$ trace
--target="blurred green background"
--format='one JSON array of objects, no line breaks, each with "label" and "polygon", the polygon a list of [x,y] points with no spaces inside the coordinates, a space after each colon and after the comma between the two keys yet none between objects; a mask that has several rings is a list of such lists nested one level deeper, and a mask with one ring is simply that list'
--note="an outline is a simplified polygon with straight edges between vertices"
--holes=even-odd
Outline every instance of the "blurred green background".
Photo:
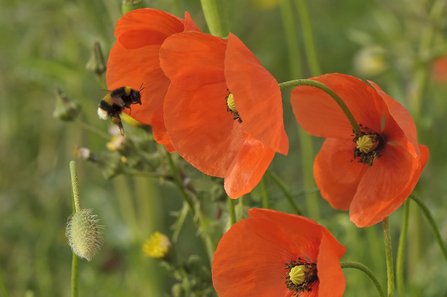
[{"label": "blurred green background", "polygon": [[[107,133],[108,123],[99,120],[96,114],[97,105],[104,94],[94,75],[85,69],[93,43],[99,41],[106,55],[115,42],[113,35],[115,23],[121,16],[121,3],[116,0],[88,1],[20,0],[0,1],[0,296],[70,296],[71,251],[64,233],[66,221],[72,210],[69,161],[76,158],[73,153],[74,146],[87,147],[93,151],[104,151],[107,140],[75,123],[63,122],[52,117],[55,104],[54,89],[59,86],[69,98],[82,103],[81,120]],[[359,1],[355,0],[312,0],[307,3],[321,73],[339,72],[375,81],[386,92],[410,110],[418,127],[419,142],[430,148],[430,158],[416,190],[433,214],[443,237],[447,241],[447,158],[445,154],[447,118],[447,81],[436,81],[431,71],[437,58],[447,53],[446,1],[396,0]],[[90,262],[80,260],[79,292],[81,296],[169,296],[174,282],[156,260],[144,257],[141,244],[156,230],[172,236],[170,227],[176,219],[171,212],[180,210],[182,203],[178,190],[170,183],[144,177],[119,176],[106,181],[97,167],[84,160],[76,159],[83,207],[94,209],[104,227],[105,242],[100,253]],[[293,53],[302,66],[301,77],[292,77],[279,1],[265,0],[240,1],[227,0],[231,31],[245,43],[279,82],[312,76],[307,62],[300,19],[295,7],[292,11],[301,51]],[[447,296],[447,266],[426,220],[412,202],[405,270],[408,296]],[[349,220],[348,213],[333,210],[325,200],[319,198],[321,221],[348,250],[342,260],[358,261],[368,265],[385,285],[386,272],[381,224],[360,230]],[[287,90],[284,94],[286,130],[290,139],[290,156],[277,155],[270,168],[282,178],[295,195],[303,189],[303,178],[297,127],[292,113]],[[184,258],[197,254],[209,265],[202,243],[189,216],[175,246],[177,253]],[[377,296],[372,283],[360,271],[344,270],[347,286],[344,296]],[[199,0],[179,0],[181,18],[186,9],[202,30],[207,31]],[[402,207],[390,216],[394,252],[396,252],[402,218]],[[268,183],[275,209],[293,212],[275,185]],[[175,13],[174,4],[169,0],[146,1],[147,6]],[[259,191],[257,187],[249,197],[251,206],[259,205]],[[298,204],[305,210],[305,200],[302,195],[296,195]],[[323,139],[314,139],[316,154]],[[124,124],[129,133],[139,133],[136,129]]]}]

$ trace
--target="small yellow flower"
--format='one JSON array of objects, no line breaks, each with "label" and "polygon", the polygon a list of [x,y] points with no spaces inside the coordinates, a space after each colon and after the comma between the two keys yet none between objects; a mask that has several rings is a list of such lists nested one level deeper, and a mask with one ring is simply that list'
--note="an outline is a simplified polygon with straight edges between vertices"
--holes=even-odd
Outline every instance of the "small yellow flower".
[{"label": "small yellow flower", "polygon": [[154,258],[164,258],[169,252],[171,247],[171,243],[169,239],[166,235],[162,234],[159,232],[155,232],[155,233],[151,235],[151,238],[147,240],[145,244],[143,246],[143,251],[145,252],[146,256]]}]

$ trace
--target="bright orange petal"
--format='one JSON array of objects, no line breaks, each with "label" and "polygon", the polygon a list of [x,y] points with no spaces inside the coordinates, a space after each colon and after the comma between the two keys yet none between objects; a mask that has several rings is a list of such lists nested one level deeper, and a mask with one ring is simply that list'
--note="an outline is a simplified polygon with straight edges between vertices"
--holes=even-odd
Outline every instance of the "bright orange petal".
[{"label": "bright orange petal", "polygon": [[242,42],[234,35],[230,33],[228,38],[228,42],[225,59],[225,75],[230,92],[234,95],[234,100],[236,108],[242,119],[244,124],[244,128],[248,133],[268,147],[287,156],[288,148],[288,139],[284,130],[281,92],[277,82],[271,74],[262,66],[258,60]]},{"label": "bright orange petal", "polygon": [[195,24],[191,17],[189,13],[185,11],[184,27],[184,31],[189,31],[202,32],[199,27]]},{"label": "bright orange petal", "polygon": [[345,247],[338,242],[327,229],[314,221],[308,218],[296,215],[288,214],[272,210],[252,208],[254,209],[247,210],[251,218],[262,218],[270,221],[270,224],[277,225],[286,236],[292,241],[299,251],[313,262],[316,264],[318,256],[320,243],[322,236],[326,236],[327,243],[334,254],[337,255],[338,259],[344,255],[345,251]]},{"label": "bright orange petal", "polygon": [[327,200],[333,208],[345,210],[349,209],[352,200],[357,190],[358,185],[367,169],[366,165],[359,163],[353,159],[353,149],[355,145],[350,138],[342,138],[338,139],[328,138],[324,143],[314,162],[314,176],[317,185],[323,198]]},{"label": "bright orange petal", "polygon": [[152,130],[154,139],[156,142],[161,144],[165,146],[166,150],[170,153],[174,152],[176,150],[175,149],[171,143],[170,139],[167,133],[167,131],[165,127],[162,108],[160,108],[154,115],[152,123]]},{"label": "bright orange petal", "polygon": [[350,219],[359,227],[366,227],[378,223],[388,216],[399,207],[408,198],[415,186],[421,174],[420,160],[412,155],[407,149],[401,146],[387,144],[384,153],[380,158],[375,160],[373,164],[367,171],[358,187],[357,193],[352,201],[350,209]]},{"label": "bright orange petal", "polygon": [[[224,69],[225,50],[227,42],[220,38],[204,33],[190,32],[185,32],[180,34],[176,34],[168,38],[163,44],[160,50],[160,65],[166,75],[176,87],[188,90],[193,90],[201,86],[208,84],[213,84],[221,82],[225,82]],[[219,100],[223,103],[223,108],[226,112],[225,98],[228,94],[228,92]],[[228,88],[224,85],[223,89],[224,91]]]},{"label": "bright orange petal", "polygon": [[[330,138],[348,137],[353,134],[351,125],[341,109],[329,95],[317,88],[308,86],[298,86],[291,93],[291,102],[295,116],[299,124],[311,135]],[[369,128],[377,132],[381,131],[382,115],[376,108],[375,101],[375,96],[379,96],[372,88],[362,81],[354,77],[336,73],[323,75],[312,79],[321,82],[329,87],[340,96],[353,115],[357,123]]]},{"label": "bright orange petal", "polygon": [[160,10],[152,9],[138,9],[125,14],[117,23],[115,30],[115,36],[123,46],[129,49],[133,49],[149,45],[161,45],[166,38],[175,33],[184,31],[183,20],[173,15]]},{"label": "bright orange petal", "polygon": [[[189,91],[177,88],[175,84],[171,84],[164,102],[164,116],[166,128],[171,141],[175,148],[182,157],[196,168],[207,174],[215,176],[224,177],[229,167],[233,160],[239,152],[247,136],[246,134],[244,135],[238,122],[233,120],[232,115],[226,112],[225,99],[226,94],[225,83],[218,83],[205,85],[193,91]],[[221,102],[221,104],[216,104],[216,102]]]},{"label": "bright orange petal", "polygon": [[287,271],[283,268],[285,264],[298,258],[300,254],[285,234],[274,224],[269,220],[258,218],[247,218],[232,226],[230,230],[225,234],[220,241],[214,256],[212,271],[214,287],[220,297],[233,297],[237,296],[250,297],[266,296],[270,297],[280,297],[291,296],[281,277],[286,275]]},{"label": "bright orange petal", "polygon": [[344,253],[344,250],[341,255],[336,253],[333,247],[332,243],[333,239],[323,235],[321,241],[317,262],[317,266],[319,282],[319,295],[322,296],[341,297],[344,292],[346,284],[344,275],[340,266],[340,262],[339,260]]},{"label": "bright orange petal", "polygon": [[388,113],[393,120],[388,125],[387,118],[385,121],[384,133],[390,136],[388,142],[394,142],[399,143],[399,136],[395,135],[396,133],[399,134],[404,133],[406,138],[410,141],[416,151],[419,158],[420,156],[419,146],[417,140],[417,132],[415,124],[410,114],[401,104],[396,101],[391,97],[381,90],[382,89],[373,82],[368,81],[376,90],[383,100],[387,108],[386,113]]},{"label": "bright orange petal", "polygon": [[[152,125],[152,119],[155,112],[162,107],[164,98],[170,82],[159,67],[158,58],[158,46],[151,46],[130,50],[127,49],[119,43],[116,43],[110,53],[108,61],[106,77],[109,91],[124,86],[130,86],[134,89],[138,89],[143,82],[144,89],[141,93],[142,106],[137,104],[132,105],[130,116],[143,124]],[[130,110],[126,109],[125,112],[129,114]]]},{"label": "bright orange petal", "polygon": [[234,158],[225,175],[225,181],[224,185],[226,193],[232,198],[237,198],[250,192],[259,182],[273,159],[275,152],[264,144],[250,136],[248,136],[245,140],[237,155]]}]

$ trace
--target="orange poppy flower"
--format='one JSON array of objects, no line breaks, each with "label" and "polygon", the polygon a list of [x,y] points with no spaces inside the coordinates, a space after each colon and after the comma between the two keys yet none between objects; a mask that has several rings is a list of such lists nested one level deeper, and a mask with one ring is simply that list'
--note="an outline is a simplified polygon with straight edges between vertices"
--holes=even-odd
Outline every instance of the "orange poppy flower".
[{"label": "orange poppy flower", "polygon": [[185,32],[168,37],[160,49],[160,64],[166,75],[171,81],[164,103],[164,115],[166,127],[173,146],[184,159],[206,174],[225,178],[225,189],[230,198],[236,198],[251,191],[260,180],[274,157],[275,151],[287,155],[288,147],[288,139],[284,129],[281,93],[277,82],[237,37],[230,33],[227,41],[209,34],[194,32]]},{"label": "orange poppy flower", "polygon": [[327,296],[337,297],[342,296],[345,288],[345,278],[341,269],[339,259],[345,254],[345,247],[338,242],[326,228],[307,218],[266,209],[249,209],[250,218],[244,219],[232,226],[220,241],[214,256],[212,271],[213,284],[220,297],[250,296],[277,297],[304,296],[308,297]]},{"label": "orange poppy flower", "polygon": [[373,88],[357,78],[341,74],[328,74],[312,79],[325,84],[341,97],[353,115],[360,127],[363,135],[353,135],[352,127],[341,109],[329,95],[315,87],[303,86],[296,87],[292,92],[291,102],[297,121],[310,134],[327,138],[314,162],[314,177],[322,195],[335,209],[350,210],[350,218],[360,228],[378,223],[394,211],[408,198],[415,186],[428,159],[428,147],[418,144],[415,124],[407,110],[373,83],[369,81]]},{"label": "orange poppy flower", "polygon": [[141,105],[136,104],[132,105],[131,110],[127,109],[123,111],[141,123],[152,126],[155,140],[165,146],[170,153],[174,150],[166,133],[163,117],[163,101],[170,82],[161,69],[159,63],[159,50],[165,39],[173,34],[185,31],[201,31],[194,23],[186,11],[184,20],[161,10],[151,9],[138,9],[127,13],[117,22],[115,30],[117,41],[111,50],[108,60],[106,78],[109,91],[120,87],[127,86],[137,89],[143,84],[144,89],[141,93]]}]

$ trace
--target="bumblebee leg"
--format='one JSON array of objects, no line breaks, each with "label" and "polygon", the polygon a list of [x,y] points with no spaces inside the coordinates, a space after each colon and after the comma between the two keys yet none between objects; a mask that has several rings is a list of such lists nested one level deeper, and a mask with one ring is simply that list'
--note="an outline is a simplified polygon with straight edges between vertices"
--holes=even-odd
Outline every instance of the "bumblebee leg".
[{"label": "bumblebee leg", "polygon": [[119,116],[113,117],[112,118],[112,122],[118,126],[120,130],[121,135],[124,136],[124,129],[122,123],[122,122]]}]

